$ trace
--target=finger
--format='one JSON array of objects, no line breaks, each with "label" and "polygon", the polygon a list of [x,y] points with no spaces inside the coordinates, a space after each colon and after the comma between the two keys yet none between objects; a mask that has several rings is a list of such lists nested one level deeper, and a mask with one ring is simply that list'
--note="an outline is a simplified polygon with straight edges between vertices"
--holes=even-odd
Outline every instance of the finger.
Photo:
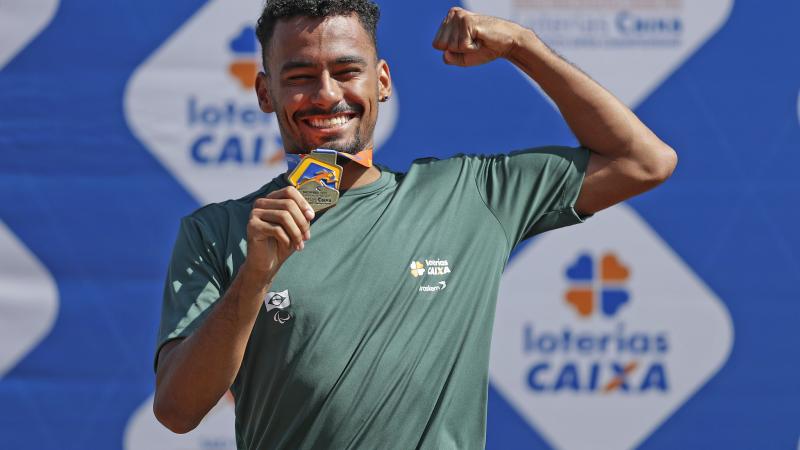
[{"label": "finger", "polygon": [[452,51],[456,51],[461,53],[473,50],[474,46],[472,40],[471,32],[473,17],[464,10],[456,7],[452,9],[452,18],[450,22],[451,31],[449,37],[448,49]]},{"label": "finger", "polygon": [[310,237],[310,223],[305,214],[301,211],[300,207],[294,199],[285,199],[265,198],[263,199],[258,199],[254,206],[259,209],[268,210],[284,210],[290,213],[295,223],[300,229],[303,235],[304,240],[308,240]]},{"label": "finger", "polygon": [[443,59],[446,64],[450,65],[465,66],[465,59],[464,61],[465,54],[451,51],[445,51],[443,55]]},{"label": "finger", "polygon": [[252,217],[248,226],[248,230],[251,234],[250,237],[255,237],[256,235],[268,238],[274,238],[280,249],[290,254],[294,249],[290,238],[280,226],[265,222],[258,217]]},{"label": "finger", "polygon": [[434,40],[434,48],[441,50],[446,50],[449,43],[449,36],[451,28],[451,23],[453,18],[456,12],[451,8],[440,26],[436,36]]},{"label": "finger", "polygon": [[445,51],[450,50],[455,50],[455,47],[453,47],[452,38],[454,31],[457,33],[457,29],[455,30],[453,29],[458,27],[451,20],[446,25],[442,35],[442,45],[440,49]]},{"label": "finger", "polygon": [[280,225],[284,232],[288,235],[292,242],[292,246],[299,251],[304,248],[304,233],[295,221],[290,212],[283,210],[265,210],[260,216],[262,220],[276,225]]},{"label": "finger", "polygon": [[438,29],[433,41],[432,44],[434,48],[440,50],[444,50],[444,41],[441,39],[443,35],[447,21],[446,17]]},{"label": "finger", "polygon": [[290,238],[292,247],[298,250],[302,250],[304,248],[303,237],[301,230],[295,222],[291,214],[285,210],[263,209],[254,209],[252,214],[264,221],[275,225],[279,225],[288,236]]},{"label": "finger", "polygon": [[313,208],[294,186],[289,186],[285,188],[275,191],[266,196],[269,198],[285,198],[294,200],[303,212],[308,220],[312,220],[315,215]]},{"label": "finger", "polygon": [[463,23],[459,30],[458,43],[457,49],[458,48],[460,52],[473,52],[479,50],[479,46],[477,42],[473,39],[472,26],[467,23]]}]

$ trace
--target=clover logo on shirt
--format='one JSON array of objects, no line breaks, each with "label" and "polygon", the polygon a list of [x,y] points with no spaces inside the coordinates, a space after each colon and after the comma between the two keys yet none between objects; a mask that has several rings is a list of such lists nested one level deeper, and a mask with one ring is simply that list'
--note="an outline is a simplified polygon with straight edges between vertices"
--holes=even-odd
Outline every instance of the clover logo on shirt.
[{"label": "clover logo on shirt", "polygon": [[415,278],[419,277],[425,274],[425,268],[423,264],[421,262],[417,261],[412,261],[410,265],[410,271],[411,275]]}]

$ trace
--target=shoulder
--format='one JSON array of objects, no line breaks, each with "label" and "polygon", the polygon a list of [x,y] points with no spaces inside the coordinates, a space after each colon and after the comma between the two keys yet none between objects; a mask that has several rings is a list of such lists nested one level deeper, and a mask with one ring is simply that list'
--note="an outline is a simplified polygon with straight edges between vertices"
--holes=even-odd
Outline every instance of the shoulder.
[{"label": "shoulder", "polygon": [[425,158],[420,158],[413,161],[408,171],[409,175],[425,172],[435,172],[440,175],[445,175],[449,173],[456,174],[479,166],[481,162],[499,155],[473,154],[460,153],[446,158],[427,157]]},{"label": "shoulder", "polygon": [[518,149],[505,153],[461,153],[442,159],[432,157],[420,158],[413,161],[408,172],[431,170],[461,170],[465,168],[479,167],[484,164],[511,159],[520,159],[519,157],[530,159],[551,160],[558,160],[571,159],[589,154],[589,150],[583,147],[572,147],[556,145],[529,148]]},{"label": "shoulder", "polygon": [[485,163],[512,158],[521,155],[527,155],[543,159],[547,159],[551,158],[558,159],[572,156],[576,150],[584,150],[586,149],[553,145],[519,149],[514,150],[504,153],[459,153],[449,157],[440,159],[433,157],[420,158],[413,161],[409,172],[417,170],[456,170],[461,168],[479,166]]}]

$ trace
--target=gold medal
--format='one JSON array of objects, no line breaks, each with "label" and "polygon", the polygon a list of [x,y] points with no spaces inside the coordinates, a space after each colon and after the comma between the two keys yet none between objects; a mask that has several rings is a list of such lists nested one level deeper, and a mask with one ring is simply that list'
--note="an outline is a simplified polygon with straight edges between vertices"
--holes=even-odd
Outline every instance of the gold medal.
[{"label": "gold medal", "polygon": [[337,153],[328,151],[313,151],[302,159],[288,177],[291,184],[297,188],[316,213],[334,206],[339,198],[339,187],[343,168],[336,163]]},{"label": "gold medal", "polygon": [[339,191],[335,189],[332,189],[322,184],[314,182],[305,183],[297,189],[310,205],[315,212],[319,212],[334,206],[338,202],[339,196]]}]

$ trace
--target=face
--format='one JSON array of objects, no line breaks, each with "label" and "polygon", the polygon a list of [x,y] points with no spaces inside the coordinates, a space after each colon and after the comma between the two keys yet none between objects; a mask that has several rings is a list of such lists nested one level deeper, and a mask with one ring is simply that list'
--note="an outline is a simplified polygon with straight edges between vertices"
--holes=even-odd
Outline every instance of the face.
[{"label": "face", "polygon": [[318,148],[327,148],[354,154],[373,145],[373,133],[377,119],[379,98],[391,95],[391,82],[388,65],[382,60],[378,60],[372,39],[360,23],[356,15],[321,18],[299,17],[281,21],[276,25],[267,54],[267,74],[261,72],[257,80],[256,89],[261,109],[268,113],[274,112],[278,120],[285,150],[289,153],[306,153]]}]

